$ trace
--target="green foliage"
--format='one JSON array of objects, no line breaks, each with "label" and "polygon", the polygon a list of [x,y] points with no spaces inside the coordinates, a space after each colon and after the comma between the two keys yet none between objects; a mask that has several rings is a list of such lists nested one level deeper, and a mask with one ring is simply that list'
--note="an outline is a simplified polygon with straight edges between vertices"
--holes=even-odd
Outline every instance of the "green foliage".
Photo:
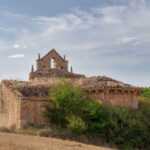
[{"label": "green foliage", "polygon": [[85,101],[87,101],[89,99],[85,94],[81,92],[79,88],[74,87],[71,83],[67,82],[66,83],[63,79],[62,82],[61,82],[54,88],[50,89],[50,99],[55,103],[56,107],[57,108],[61,110],[66,115],[73,113],[73,114],[77,114],[81,111],[79,111],[84,105]]},{"label": "green foliage", "polygon": [[108,142],[114,143],[122,149],[131,149],[136,148],[148,150],[150,147],[150,100],[141,99],[138,110],[129,110],[121,108],[111,106],[107,106],[102,104],[98,101],[92,99],[84,93],[80,91],[81,90],[68,82],[63,81],[55,87],[50,90],[50,100],[46,108],[46,114],[50,119],[51,122],[62,127],[67,129],[75,134],[87,134],[87,135],[99,137],[104,139]]},{"label": "green foliage", "polygon": [[88,101],[91,101],[91,98],[87,96],[87,95],[80,91],[80,89],[74,86],[69,82],[65,82],[63,79],[59,84],[54,87],[55,88],[50,89],[49,95],[50,99],[49,104],[45,106],[46,110],[46,114],[52,123],[54,123],[63,127],[66,127],[71,128],[72,125],[68,125],[71,124],[73,122],[72,118],[67,117],[69,116],[74,116],[78,117],[79,116],[83,116],[84,110],[86,108],[83,108],[87,105]]},{"label": "green foliage", "polygon": [[84,133],[85,130],[86,132],[86,127],[85,123],[82,118],[78,116],[73,115],[71,116],[67,116],[68,124],[67,126],[70,131],[75,134],[79,134]]},{"label": "green foliage", "polygon": [[120,146],[120,148],[124,149],[127,147],[132,149],[136,147],[143,149],[147,149],[150,145],[150,129],[149,131],[150,124],[149,115],[146,115],[142,113],[143,109],[138,111],[139,110],[128,110],[120,108],[110,106],[100,105],[102,106],[96,109],[98,110],[94,110],[94,113],[89,114],[88,132],[96,135],[97,136],[102,137],[108,142],[112,142]]},{"label": "green foliage", "polygon": [[145,87],[147,88],[143,88],[143,91],[141,96],[148,98],[150,98],[150,87]]}]

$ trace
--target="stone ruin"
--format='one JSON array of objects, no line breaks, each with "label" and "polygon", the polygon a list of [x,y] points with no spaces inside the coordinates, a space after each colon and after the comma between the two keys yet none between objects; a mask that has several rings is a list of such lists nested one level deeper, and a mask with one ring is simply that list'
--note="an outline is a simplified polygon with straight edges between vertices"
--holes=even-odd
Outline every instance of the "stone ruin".
[{"label": "stone ruin", "polygon": [[36,61],[36,68],[35,72],[33,65],[31,72],[29,76],[29,81],[3,80],[0,85],[0,127],[15,128],[21,128],[33,124],[48,125],[48,120],[43,115],[44,110],[43,105],[47,103],[49,98],[49,89],[59,82],[62,77],[69,81],[74,82],[80,89],[88,94],[94,98],[94,99],[99,100],[106,104],[110,104],[116,106],[127,108],[138,109],[138,97],[141,93],[141,89],[110,78],[104,76],[90,77],[86,77],[83,75],[73,73],[73,68],[69,73],[68,68],[68,61],[60,56],[55,50],[51,50],[49,53],[42,58],[39,57]]},{"label": "stone ruin", "polygon": [[54,48],[50,52],[43,57],[41,58],[39,53],[39,55],[38,59],[36,61],[36,71],[34,71],[34,66],[32,66],[32,67],[29,79],[31,80],[29,81],[47,81],[57,77],[73,78],[77,78],[86,77],[83,75],[73,73],[73,68],[71,67],[70,73],[68,70],[68,62],[64,55],[64,58],[59,55]]}]

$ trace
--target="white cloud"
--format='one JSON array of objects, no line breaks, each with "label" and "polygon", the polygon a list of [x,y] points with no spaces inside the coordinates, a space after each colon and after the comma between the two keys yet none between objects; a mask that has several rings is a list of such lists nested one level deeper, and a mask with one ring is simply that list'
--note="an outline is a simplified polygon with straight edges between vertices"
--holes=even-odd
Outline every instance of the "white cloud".
[{"label": "white cloud", "polygon": [[[147,63],[148,57],[150,53],[150,29],[150,6],[138,0],[129,0],[129,3],[125,5],[111,6],[100,7],[94,8],[88,11],[77,9],[71,13],[67,14],[62,14],[55,16],[50,17],[42,16],[37,16],[33,17],[8,13],[10,16],[5,18],[12,18],[13,20],[17,19],[17,22],[21,22],[21,25],[11,24],[15,29],[12,35],[16,35],[14,39],[11,43],[4,42],[0,43],[0,49],[5,49],[9,55],[12,44],[16,55],[8,56],[11,58],[15,58],[24,57],[24,55],[19,53],[23,53],[26,55],[31,55],[32,59],[37,53],[41,53],[45,54],[49,49],[54,48],[58,49],[59,51],[70,55],[71,63],[74,63],[78,70],[82,71],[83,69],[81,63],[86,64],[93,62],[94,65],[101,66],[101,67],[105,66],[103,72],[109,72],[111,67],[118,66],[123,67],[127,66],[136,67],[133,69],[137,70],[136,66],[139,66],[144,63]],[[27,60],[27,64],[33,63],[34,59],[32,60]],[[90,71],[91,68],[87,67],[87,72]],[[100,67],[98,72],[102,73]],[[97,73],[96,66],[92,66],[94,67]]]},{"label": "white cloud", "polygon": [[116,24],[114,23],[118,24],[121,23],[119,19],[111,17],[112,16],[109,16],[105,17],[101,20],[105,23],[112,24]]},{"label": "white cloud", "polygon": [[10,58],[20,58],[25,57],[24,54],[14,54],[16,55],[7,56]]},{"label": "white cloud", "polygon": [[22,47],[18,44],[14,44],[13,47],[16,48],[16,49]]},{"label": "white cloud", "polygon": [[[148,34],[147,31],[145,33],[143,29],[140,29],[143,33],[138,32],[138,28],[135,33],[133,26],[139,25],[139,28],[143,28],[142,27],[143,22],[147,23],[146,21],[150,18],[149,15],[142,15],[145,14],[150,14],[150,12],[148,9],[142,8],[139,10],[132,10],[133,5],[129,6],[112,6],[101,8],[93,9],[92,12],[87,12],[79,10],[79,9],[74,12],[70,14],[65,14],[55,17],[44,17],[44,16],[32,18],[26,16],[24,21],[29,25],[24,27],[17,33],[18,37],[16,41],[21,44],[15,44],[13,48],[24,48],[31,47],[31,43],[35,43],[34,47],[40,48],[44,47],[45,48],[51,47],[49,46],[52,45],[52,47],[57,46],[58,48],[83,49],[101,48],[103,44],[103,46],[111,46],[117,41],[121,43],[127,43],[136,42],[140,37],[144,38],[145,34]],[[24,18],[24,16],[21,17],[12,13],[10,17]],[[145,21],[142,22],[137,18],[139,14]],[[33,29],[28,27],[32,27],[33,25],[36,30],[31,30]],[[132,17],[134,19],[131,21]]]},{"label": "white cloud", "polygon": [[139,39],[135,37],[124,37],[120,39],[117,41],[117,43],[122,44],[132,43],[135,42],[139,41]]},{"label": "white cloud", "polygon": [[15,44],[14,43],[13,48],[18,49],[18,48],[23,49],[27,48],[29,46],[25,45]]}]

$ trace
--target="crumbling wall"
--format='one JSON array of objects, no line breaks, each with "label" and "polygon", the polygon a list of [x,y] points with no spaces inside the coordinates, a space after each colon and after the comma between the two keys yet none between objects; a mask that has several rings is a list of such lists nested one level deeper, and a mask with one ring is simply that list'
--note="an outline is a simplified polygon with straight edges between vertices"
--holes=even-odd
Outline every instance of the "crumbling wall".
[{"label": "crumbling wall", "polygon": [[39,71],[31,72],[29,75],[29,80],[32,81],[36,82],[39,81],[47,81],[47,82],[57,79],[64,78],[72,80],[77,79],[85,78],[85,76],[80,74],[71,73],[69,72],[65,72],[61,70],[51,69],[52,70],[44,71]]},{"label": "crumbling wall", "polygon": [[138,98],[140,91],[131,89],[112,89],[114,90],[110,89],[100,90],[96,89],[98,90],[86,90],[87,93],[97,100],[101,100],[103,103],[110,104],[114,106],[119,106],[125,108],[130,108],[137,109],[138,107]]},{"label": "crumbling wall", "polygon": [[2,127],[6,126],[7,123],[5,122],[7,121],[6,119],[6,115],[7,114],[3,113],[3,106],[4,102],[2,96],[2,85],[0,82],[0,127]]},{"label": "crumbling wall", "polygon": [[[48,97],[49,89],[55,85],[55,84],[60,81],[53,80],[50,82],[25,82],[9,80],[7,81],[3,81],[0,85],[0,127],[17,128],[21,128],[30,125],[30,124],[47,125],[50,123],[44,115],[44,109],[43,105],[45,105],[48,101]],[[141,89],[126,85],[125,86],[121,83],[120,82],[118,83],[114,81],[114,88],[112,84],[112,83],[108,85],[108,80],[107,82],[101,81],[101,78],[98,78],[99,82],[94,78],[94,81],[90,82],[90,81],[85,83],[81,80],[75,82],[75,79],[74,81],[76,86],[80,87],[83,91],[87,93],[95,99],[100,100],[107,104],[111,104],[115,106],[120,106],[124,108],[138,108],[138,97],[141,93]]]},{"label": "crumbling wall", "polygon": [[64,59],[53,49],[54,50],[52,50],[46,55],[42,58],[41,59],[37,59],[36,64],[37,62],[37,70],[50,70],[51,68],[51,59],[54,59],[56,62],[56,69],[61,70],[63,70],[67,72],[68,70],[68,61],[67,61]]},{"label": "crumbling wall", "polygon": [[0,127],[15,128],[20,128],[20,97],[14,92],[16,91],[12,91],[14,90],[8,87],[7,86],[4,81],[1,83],[1,87],[0,94],[1,92],[0,97],[1,95],[0,102],[1,103],[0,106],[1,106],[0,111]]},{"label": "crumbling wall", "polygon": [[22,98],[21,103],[21,126],[24,127],[25,127],[32,124],[41,125],[48,125],[49,123],[48,119],[44,116],[44,112],[45,110],[44,105],[47,103],[48,99],[49,98]]},{"label": "crumbling wall", "polygon": [[31,84],[31,88],[27,83],[22,82],[12,81],[3,81],[1,85],[0,86],[0,127],[14,128],[18,128],[18,129],[29,125],[32,124],[44,125],[48,124],[48,120],[47,119],[44,115],[44,109],[43,105],[47,103],[48,100],[49,99],[44,96],[46,95],[47,97],[48,87],[44,89],[43,86],[35,86]]}]

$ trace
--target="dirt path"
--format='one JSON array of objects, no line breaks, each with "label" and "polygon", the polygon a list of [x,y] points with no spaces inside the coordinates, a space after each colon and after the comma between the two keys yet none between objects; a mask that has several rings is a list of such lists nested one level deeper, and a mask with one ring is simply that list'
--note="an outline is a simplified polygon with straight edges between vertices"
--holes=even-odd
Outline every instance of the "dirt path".
[{"label": "dirt path", "polygon": [[13,134],[7,133],[0,133],[0,150],[111,150],[113,149],[105,148],[94,146],[83,144],[76,142],[65,141],[57,139],[51,138],[47,138],[34,136],[20,135]]}]

